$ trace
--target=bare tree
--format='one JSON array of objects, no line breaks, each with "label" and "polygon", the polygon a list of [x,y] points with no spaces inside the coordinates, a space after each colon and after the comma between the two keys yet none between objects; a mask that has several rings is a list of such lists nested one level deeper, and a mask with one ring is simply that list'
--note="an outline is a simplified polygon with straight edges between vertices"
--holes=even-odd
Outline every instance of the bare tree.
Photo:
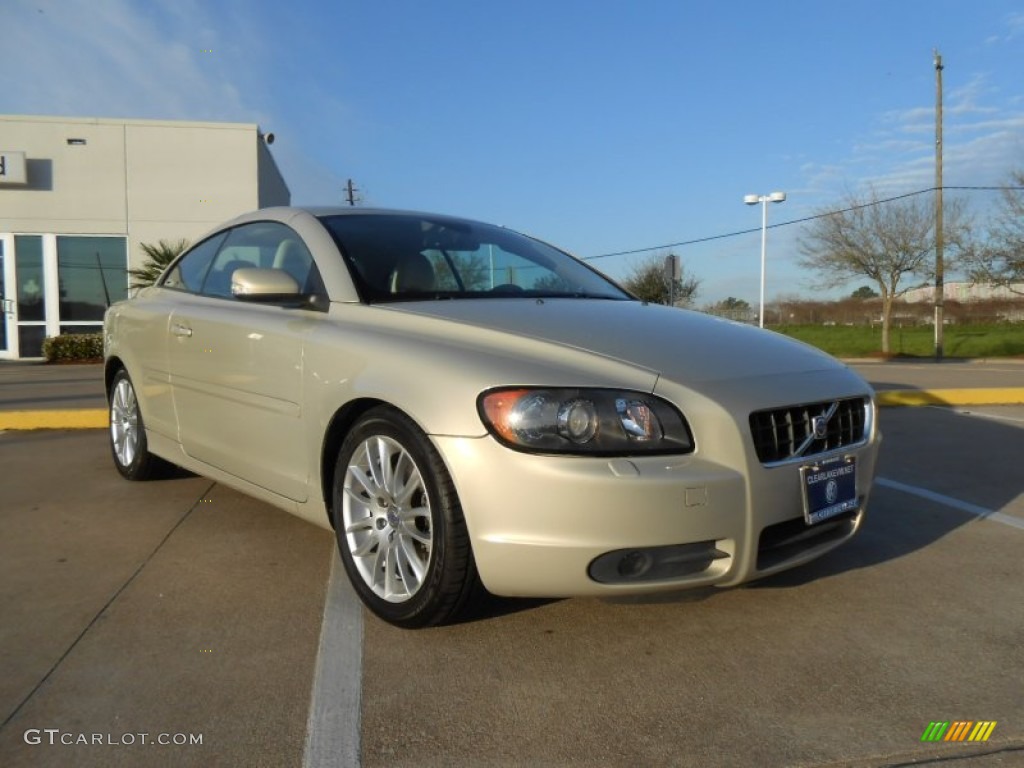
[{"label": "bare tree", "polygon": [[[867,196],[859,197],[851,193],[841,202],[842,210],[834,212],[822,211],[819,218],[813,220],[799,241],[803,256],[798,263],[819,274],[823,286],[832,287],[854,279],[869,278],[877,286],[882,305],[882,353],[890,353],[889,332],[893,299],[919,284],[906,282],[914,275],[923,278],[932,274],[935,242],[934,231],[934,211],[929,200],[915,198],[881,201],[874,189]],[[947,201],[944,212],[944,236],[947,259],[951,264],[964,248],[969,235],[961,200]]]},{"label": "bare tree", "polygon": [[972,250],[965,260],[965,266],[972,282],[1004,286],[1015,293],[1024,294],[1021,286],[1024,282],[1024,168],[1011,173],[1006,186],[1002,191],[1002,198],[999,211],[986,243]]},{"label": "bare tree", "polygon": [[462,290],[476,291],[485,290],[489,287],[488,280],[488,266],[486,260],[478,254],[452,252],[444,254],[432,250],[428,255],[434,269],[436,277],[435,287],[439,290],[457,291]]},{"label": "bare tree", "polygon": [[622,281],[622,285],[636,297],[645,302],[669,305],[674,297],[674,306],[689,306],[695,298],[701,281],[694,276],[687,276],[684,264],[680,266],[680,277],[672,282],[666,270],[664,254],[652,256],[633,266],[628,276]]}]

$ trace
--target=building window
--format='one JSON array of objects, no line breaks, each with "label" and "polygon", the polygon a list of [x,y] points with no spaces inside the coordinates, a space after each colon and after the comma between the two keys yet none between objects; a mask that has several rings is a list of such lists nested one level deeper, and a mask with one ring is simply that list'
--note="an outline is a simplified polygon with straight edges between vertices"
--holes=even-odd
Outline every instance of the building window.
[{"label": "building window", "polygon": [[[127,252],[126,239],[121,237],[76,236],[57,236],[57,257],[59,293],[60,321],[62,325],[69,322],[102,323],[105,310],[110,304],[127,298]],[[82,327],[82,332],[95,329]]]}]

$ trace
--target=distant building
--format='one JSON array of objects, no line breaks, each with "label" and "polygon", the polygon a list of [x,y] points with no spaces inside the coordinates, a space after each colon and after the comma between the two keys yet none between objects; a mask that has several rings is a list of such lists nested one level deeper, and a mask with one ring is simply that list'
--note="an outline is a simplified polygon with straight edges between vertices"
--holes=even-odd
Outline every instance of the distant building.
[{"label": "distant building", "polygon": [[[989,284],[977,284],[966,282],[946,282],[943,286],[943,296],[945,300],[956,301],[963,303],[996,299],[1020,299],[1024,294],[1024,283],[1017,283],[1012,285],[1012,289],[1002,286],[996,286]],[[935,289],[933,285],[910,290],[899,297],[905,303],[934,302]]]},{"label": "distant building", "polygon": [[99,331],[106,306],[126,296],[128,286],[127,271],[145,261],[139,243],[196,238],[222,221],[254,208],[290,204],[290,193],[256,124],[247,124],[0,115],[0,359],[40,357],[43,338],[69,332]]}]

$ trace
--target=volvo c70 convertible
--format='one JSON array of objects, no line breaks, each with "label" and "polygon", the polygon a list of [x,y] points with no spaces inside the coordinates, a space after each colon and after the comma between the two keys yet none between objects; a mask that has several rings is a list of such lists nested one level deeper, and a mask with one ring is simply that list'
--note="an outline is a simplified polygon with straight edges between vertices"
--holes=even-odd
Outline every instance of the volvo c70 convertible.
[{"label": "volvo c70 convertible", "polygon": [[879,446],[873,390],[858,375],[822,352],[773,333],[684,310],[641,302],[590,267],[548,244],[508,229],[440,215],[379,210],[271,208],[244,215],[212,231],[172,263],[155,284],[109,309],[105,319],[105,372],[113,459],[122,476],[140,481],[169,461],[334,531],[347,575],[366,606],[385,621],[411,628],[452,620],[479,585],[501,596],[610,596],[714,585],[735,585],[805,563],[850,539],[862,524]]}]

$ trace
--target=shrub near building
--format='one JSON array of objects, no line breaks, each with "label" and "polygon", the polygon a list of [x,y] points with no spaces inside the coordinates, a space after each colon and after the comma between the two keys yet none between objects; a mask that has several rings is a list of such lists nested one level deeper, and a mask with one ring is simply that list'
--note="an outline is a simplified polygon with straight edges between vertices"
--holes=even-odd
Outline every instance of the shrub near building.
[{"label": "shrub near building", "polygon": [[90,333],[88,334],[64,334],[59,336],[46,338],[43,343],[43,354],[48,363],[87,362],[101,362],[103,355],[103,333]]}]

